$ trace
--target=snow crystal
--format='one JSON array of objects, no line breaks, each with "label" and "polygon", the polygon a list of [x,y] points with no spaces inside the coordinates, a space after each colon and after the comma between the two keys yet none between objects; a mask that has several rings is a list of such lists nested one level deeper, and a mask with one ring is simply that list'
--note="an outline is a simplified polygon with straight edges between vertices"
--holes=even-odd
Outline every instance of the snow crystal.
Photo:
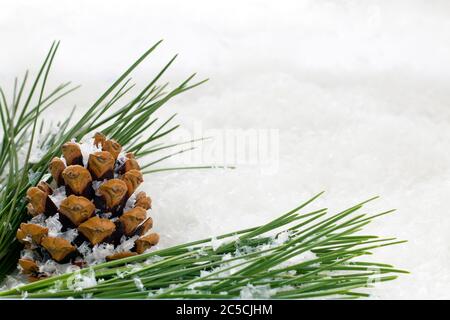
[{"label": "snow crystal", "polygon": [[66,191],[64,186],[61,186],[61,187],[54,189],[52,195],[49,195],[50,198],[56,206],[58,208],[59,208],[62,201],[67,197],[66,195]]},{"label": "snow crystal", "polygon": [[[285,261],[284,261],[273,268],[274,269],[280,269],[308,261],[311,261],[317,258],[317,257],[314,253],[310,251],[306,251],[289,259]],[[315,267],[319,266],[319,264],[317,263],[313,263],[308,266]]]},{"label": "snow crystal", "polygon": [[154,255],[156,256],[152,256],[146,259],[144,262],[145,265],[149,265],[159,261],[164,260],[164,258],[160,256]]},{"label": "snow crystal", "polygon": [[44,215],[46,214],[39,214],[35,216],[30,220],[30,223],[37,224],[43,226],[45,226],[45,220],[48,218]]},{"label": "snow crystal", "polygon": [[129,270],[130,273],[134,273],[139,271],[142,270],[143,266],[140,264],[131,264],[132,267]]},{"label": "snow crystal", "polygon": [[289,240],[290,239],[291,231],[287,230],[278,234],[274,240],[272,241],[273,245],[277,246],[283,244]]},{"label": "snow crystal", "polygon": [[18,275],[14,276],[12,275],[8,275],[3,282],[2,286],[0,287],[0,291],[7,290],[17,287],[23,284],[25,282],[23,281],[22,281]]},{"label": "snow crystal", "polygon": [[221,246],[221,242],[215,237],[212,237],[210,243],[211,246],[214,251],[215,251]]},{"label": "snow crystal", "polygon": [[71,229],[69,229],[66,231],[61,233],[60,236],[61,237],[69,241],[70,242],[74,241],[75,239],[78,235],[78,230],[75,228]]},{"label": "snow crystal", "polygon": [[215,236],[211,238],[210,245],[212,247],[213,251],[215,251],[221,246],[235,241],[239,238],[238,237],[237,235],[233,235],[233,236],[222,239],[218,239]]},{"label": "snow crystal", "polygon": [[117,269],[116,271],[116,275],[120,278],[124,278],[127,273],[126,271],[120,271],[120,269]]},{"label": "snow crystal", "polygon": [[122,150],[119,154],[117,158],[117,167],[119,167],[124,164],[127,159],[126,154],[124,150]]},{"label": "snow crystal", "polygon": [[[128,198],[124,208],[124,212],[125,212],[133,208],[136,200],[136,195],[137,193],[135,192]],[[148,210],[147,213],[148,215]]]},{"label": "snow crystal", "polygon": [[28,296],[28,292],[27,291],[23,291],[21,294],[21,297],[23,300],[27,298]]},{"label": "snow crystal", "polygon": [[[31,150],[29,161],[31,163],[36,163],[40,161],[46,154],[46,150],[43,150],[37,143],[33,143]],[[21,158],[24,159],[24,158],[25,157]]]},{"label": "snow crystal", "polygon": [[49,273],[50,274],[56,272],[57,268],[55,261],[48,259],[50,260],[48,260],[39,266],[39,272],[45,273]]},{"label": "snow crystal", "polygon": [[82,291],[84,288],[88,288],[96,285],[97,281],[95,277],[95,272],[91,269],[90,268],[88,272],[82,272],[78,271],[68,278],[67,283],[68,288],[77,291]]},{"label": "snow crystal", "polygon": [[78,250],[81,255],[85,257],[91,252],[91,248],[89,247],[89,243],[85,241],[79,247],[78,245]]},{"label": "snow crystal", "polygon": [[85,140],[80,143],[79,144],[83,159],[83,163],[86,168],[88,164],[88,160],[91,153],[102,151],[101,148],[98,147],[94,145],[94,139],[92,138],[90,138]]},{"label": "snow crystal", "polygon": [[251,284],[247,284],[247,286],[240,290],[240,298],[243,299],[269,299],[272,295],[276,293],[278,291],[275,289],[271,289],[270,286],[266,285],[260,286],[255,286]]},{"label": "snow crystal", "polygon": [[82,248],[82,252],[83,255],[87,263],[91,265],[100,263],[106,261],[106,257],[110,255],[114,254],[114,245],[107,243],[96,244],[91,250],[90,248],[86,246]]},{"label": "snow crystal", "polygon": [[123,235],[120,241],[120,244],[116,247],[114,251],[117,252],[124,252],[129,251],[135,246],[135,242],[139,237],[140,236],[135,236],[128,238],[124,236]]},{"label": "snow crystal", "polygon": [[140,278],[139,277],[135,277],[133,278],[135,285],[139,291],[145,291],[145,288]]},{"label": "snow crystal", "polygon": [[45,225],[48,229],[48,235],[51,237],[56,237],[61,233],[62,225],[60,221],[59,223],[59,213],[57,213],[52,216],[47,218],[45,221]]},{"label": "snow crystal", "polygon": [[29,246],[30,244],[30,248],[33,249],[37,246],[34,244],[30,235],[28,235],[22,239],[22,241],[28,243]]},{"label": "snow crystal", "polygon": [[63,288],[64,284],[65,283],[61,280],[56,280],[54,283],[54,284],[51,290],[54,290],[54,292],[57,292]]},{"label": "snow crystal", "polygon": [[34,252],[32,250],[28,249],[23,249],[20,253],[21,258],[24,259],[29,259],[33,260],[34,258]]},{"label": "snow crystal", "polygon": [[233,257],[231,253],[228,253],[222,256],[222,261],[227,261],[233,258]]},{"label": "snow crystal", "polygon": [[58,275],[70,272],[76,271],[80,269],[79,267],[70,263],[61,264],[56,262],[53,260],[48,260],[43,263],[39,265],[39,272],[45,273],[51,275]]}]

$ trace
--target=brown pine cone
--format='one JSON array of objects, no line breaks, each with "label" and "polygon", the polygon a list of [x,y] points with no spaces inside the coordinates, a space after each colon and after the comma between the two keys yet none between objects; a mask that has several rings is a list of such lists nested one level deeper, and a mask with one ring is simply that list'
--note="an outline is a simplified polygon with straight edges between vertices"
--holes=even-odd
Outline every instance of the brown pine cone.
[{"label": "brown pine cone", "polygon": [[124,258],[143,253],[159,242],[159,235],[151,232],[153,221],[148,212],[151,207],[151,199],[143,192],[136,192],[143,180],[138,162],[133,154],[123,152],[122,147],[118,142],[107,138],[101,133],[96,133],[92,141],[83,143],[69,142],[62,145],[62,157],[54,157],[48,166],[52,177],[51,183],[42,181],[27,191],[27,211],[32,217],[29,222],[21,224],[16,234],[18,241],[25,245],[19,263],[19,269],[33,281],[53,275],[58,268],[50,267],[56,264],[70,264],[75,268],[88,266],[92,264]]}]

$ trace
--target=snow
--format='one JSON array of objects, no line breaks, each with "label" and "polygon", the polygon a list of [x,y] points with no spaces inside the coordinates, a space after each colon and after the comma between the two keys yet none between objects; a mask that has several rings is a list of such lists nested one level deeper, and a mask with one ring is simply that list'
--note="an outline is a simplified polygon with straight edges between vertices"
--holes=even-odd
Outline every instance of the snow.
[{"label": "snow", "polygon": [[[124,208],[123,211],[126,212],[133,208],[136,201],[136,194],[139,192],[135,192],[128,198]],[[147,215],[149,214],[149,210],[147,210]]]},{"label": "snow", "polygon": [[79,246],[78,250],[83,257],[86,262],[90,265],[101,263],[106,261],[106,257],[113,254],[128,251],[130,251],[134,245],[134,242],[137,240],[138,236],[135,236],[128,238],[124,236],[120,239],[120,243],[114,248],[114,244],[104,243],[98,244],[90,248],[88,243],[84,242]]},{"label": "snow", "polygon": [[264,285],[256,286],[249,284],[247,286],[242,289],[241,288],[240,297],[242,299],[267,299],[269,298],[277,292],[277,289],[271,289],[269,285]]},{"label": "snow", "polygon": [[140,278],[138,277],[133,277],[133,282],[134,280],[135,285],[139,291],[145,291],[145,288]]},{"label": "snow", "polygon": [[288,230],[280,233],[274,238],[273,243],[274,245],[278,246],[283,244],[287,242],[290,238],[290,236],[291,232]]},{"label": "snow", "polygon": [[130,251],[134,246],[134,242],[140,237],[138,236],[134,236],[127,239],[127,237],[123,236],[122,237],[120,241],[120,244],[115,248],[115,252],[117,253]]},{"label": "snow", "polygon": [[[293,257],[281,263],[272,269],[280,269],[294,265],[304,262],[311,261],[317,258],[317,256],[313,253],[311,251],[307,251]],[[314,263],[312,264],[308,264],[312,267],[314,266],[317,267],[320,265],[318,263]],[[295,271],[291,270],[287,272],[292,275],[296,273]]]},{"label": "snow", "polygon": [[152,256],[148,258],[147,258],[144,263],[145,265],[149,265],[160,261],[164,259],[165,258],[163,258],[159,256]]},{"label": "snow", "polygon": [[23,279],[20,279],[14,275],[8,275],[2,283],[0,287],[0,290],[6,290],[14,288],[19,286],[23,284]]},{"label": "snow", "polygon": [[89,138],[82,141],[78,144],[80,147],[81,152],[82,154],[84,167],[87,167],[90,154],[93,154],[91,153],[102,151],[101,148],[95,146],[93,142],[94,142],[94,139],[93,138]]},{"label": "snow", "polygon": [[[67,283],[68,288],[77,291],[82,291],[82,289],[88,288],[96,285],[97,284],[97,280],[96,280],[94,271],[92,269],[87,272],[80,273],[82,272],[79,271],[74,273],[74,275],[68,278]],[[84,298],[88,298],[90,297],[86,297]]]},{"label": "snow", "polygon": [[80,247],[82,246],[81,250],[79,249],[80,252],[83,256],[88,265],[91,265],[101,263],[106,261],[106,257],[115,253],[113,244],[105,243],[103,243],[95,245],[92,249],[88,247],[86,242],[84,242]]},{"label": "snow", "polygon": [[61,230],[63,226],[59,220],[59,213],[56,213],[55,215],[48,217],[45,221],[45,227],[49,228],[48,229],[48,235],[51,237],[56,237],[60,235],[61,234]]},{"label": "snow", "polygon": [[46,226],[46,221],[47,217],[42,213],[43,214],[39,214],[33,217],[29,220],[30,223],[37,224],[42,226]]},{"label": "snow", "polygon": [[39,267],[39,272],[46,273],[50,275],[58,275],[70,272],[76,271],[80,269],[79,267],[70,263],[61,264],[49,259],[43,263],[37,262]]},{"label": "snow", "polygon": [[[25,1],[5,1],[0,12],[0,35],[9,50],[0,51],[0,59],[3,63],[0,84],[12,87],[14,76],[39,63],[54,38],[63,40],[49,82],[53,84],[68,80],[84,86],[47,114],[49,120],[58,120],[69,114],[74,103],[78,105],[78,117],[137,56],[158,39],[164,38],[165,42],[133,78],[141,86],[175,53],[181,54],[162,81],[180,81],[196,70],[200,79],[210,77],[209,83],[178,97],[157,115],[161,120],[178,111],[177,121],[182,125],[178,139],[200,135],[216,137],[197,151],[179,158],[187,164],[237,164],[237,170],[205,170],[162,173],[146,176],[142,187],[153,199],[152,215],[156,229],[161,235],[160,248],[260,224],[286,212],[314,194],[325,189],[326,193],[310,210],[324,206],[335,212],[374,195],[383,196],[366,209],[372,212],[395,208],[399,211],[368,226],[367,231],[373,234],[410,240],[406,244],[378,249],[372,259],[412,271],[410,275],[402,275],[396,281],[379,284],[371,291],[375,298],[450,298],[450,220],[446,203],[450,186],[450,51],[449,4],[445,2],[409,1],[357,2],[290,0],[292,1],[236,2],[239,11],[232,4],[203,1],[194,6],[190,3],[167,1],[149,4],[144,1],[82,1],[60,4],[48,0],[33,4]],[[270,152],[256,160],[237,157],[233,149],[225,149],[225,143],[239,138],[238,130],[254,129],[258,137],[266,137]],[[164,163],[168,167],[181,165],[174,159]],[[18,25],[17,18],[28,23]]]},{"label": "snow", "polygon": [[126,154],[126,153],[122,148],[122,150],[119,154],[117,158],[117,162],[118,162],[117,166],[120,167],[124,164],[127,159]]},{"label": "snow", "polygon": [[21,259],[33,259],[34,255],[32,250],[25,249],[21,251],[20,254]]},{"label": "snow", "polygon": [[56,206],[58,208],[59,208],[61,203],[66,197],[66,191],[64,186],[61,186],[61,187],[54,189],[52,195],[49,195],[49,197],[53,202]]},{"label": "snow", "polygon": [[212,237],[211,240],[210,244],[213,250],[214,251],[215,251],[221,246],[221,242],[215,237]]},{"label": "snow", "polygon": [[69,229],[66,231],[61,233],[59,236],[69,241],[70,242],[74,241],[75,239],[78,235],[78,230],[75,228],[71,229]]}]

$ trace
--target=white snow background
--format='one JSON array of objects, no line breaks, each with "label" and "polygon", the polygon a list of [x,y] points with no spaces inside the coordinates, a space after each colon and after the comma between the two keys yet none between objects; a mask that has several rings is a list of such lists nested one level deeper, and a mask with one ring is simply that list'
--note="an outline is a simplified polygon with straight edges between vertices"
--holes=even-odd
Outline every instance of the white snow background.
[{"label": "white snow background", "polygon": [[[90,105],[134,59],[157,40],[164,38],[165,42],[140,68],[134,79],[142,87],[175,52],[181,54],[164,79],[176,84],[194,71],[200,79],[210,77],[208,83],[171,101],[158,115],[164,118],[178,111],[177,122],[190,133],[199,123],[204,130],[247,129],[277,129],[279,134],[278,169],[269,173],[261,171],[261,164],[241,165],[235,170],[207,170],[161,173],[147,176],[144,188],[154,200],[153,215],[156,227],[162,238],[160,247],[214,235],[263,223],[292,208],[316,193],[325,189],[326,193],[312,208],[325,206],[334,212],[377,194],[382,197],[367,208],[372,212],[394,208],[399,210],[393,215],[384,217],[366,229],[374,234],[410,240],[407,244],[379,249],[372,259],[412,271],[410,275],[403,275],[396,281],[379,285],[373,292],[375,298],[450,298],[450,214],[447,204],[450,188],[450,3],[446,1],[114,1],[0,1],[0,83],[11,91],[14,76],[23,74],[27,67],[35,72],[54,38],[62,41],[49,82],[54,85],[68,79],[83,87],[61,102],[47,115],[48,119],[63,119],[75,103],[82,110]],[[217,149],[220,142],[216,140],[205,144]],[[178,165],[170,160],[165,166]]]}]

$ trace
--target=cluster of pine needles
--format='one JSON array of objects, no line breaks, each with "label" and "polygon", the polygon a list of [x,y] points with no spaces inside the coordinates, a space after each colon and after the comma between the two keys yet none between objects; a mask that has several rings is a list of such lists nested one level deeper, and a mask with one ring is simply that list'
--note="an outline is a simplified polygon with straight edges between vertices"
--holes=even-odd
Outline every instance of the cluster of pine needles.
[{"label": "cluster of pine needles", "polygon": [[[74,272],[55,276],[0,292],[0,297],[11,298],[192,298],[268,298],[291,299],[325,297],[337,297],[354,298],[368,296],[364,289],[376,283],[395,279],[398,273],[407,272],[386,264],[362,261],[362,257],[371,253],[373,249],[403,242],[392,238],[382,238],[361,234],[362,228],[376,218],[392,211],[371,215],[359,213],[366,201],[332,216],[324,209],[301,213],[319,194],[293,210],[264,225],[118,260],[102,263]],[[160,143],[161,139],[179,127],[171,124],[173,116],[161,124],[153,114],[172,98],[203,83],[205,80],[191,84],[195,73],[170,91],[167,83],[160,85],[159,80],[177,56],[172,58],[146,86],[136,94],[130,94],[133,87],[129,74],[161,43],[158,42],[134,62],[87,110],[77,122],[72,120],[75,108],[67,119],[53,126],[56,130],[45,130],[50,126],[42,120],[44,112],[76,88],[67,82],[47,92],[46,83],[59,43],[53,44],[37,75],[29,86],[28,71],[20,82],[16,78],[12,99],[8,99],[0,87],[0,118],[3,131],[0,146],[0,281],[13,271],[17,263],[20,246],[15,239],[15,231],[26,218],[25,191],[40,180],[49,178],[45,174],[49,161],[58,154],[62,144],[74,138],[78,140],[99,131],[114,139],[139,158],[152,159],[143,165],[143,174],[178,169],[209,168],[213,166],[170,168],[153,167],[162,161],[192,148],[183,149],[161,156],[160,151],[195,142],[185,141],[174,144]],[[31,158],[33,148],[44,150],[43,156],[37,160]]]}]

